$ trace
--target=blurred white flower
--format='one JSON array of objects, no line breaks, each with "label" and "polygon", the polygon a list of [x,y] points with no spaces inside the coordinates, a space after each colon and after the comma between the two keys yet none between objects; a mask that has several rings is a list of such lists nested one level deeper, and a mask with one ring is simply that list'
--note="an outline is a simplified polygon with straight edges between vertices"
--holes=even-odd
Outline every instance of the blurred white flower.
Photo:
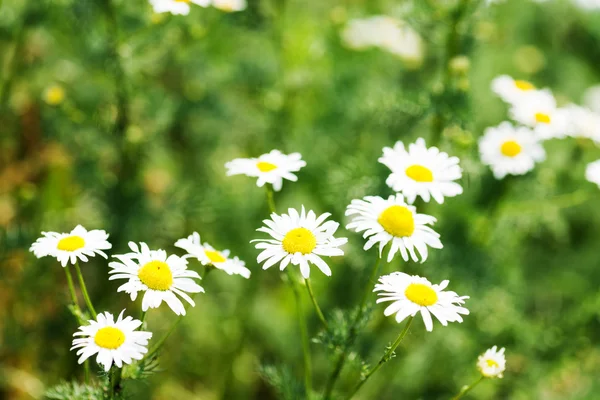
[{"label": "blurred white flower", "polygon": [[246,0],[212,0],[212,5],[216,8],[226,12],[231,12],[242,11],[247,7]]},{"label": "blurred white flower", "polygon": [[83,262],[88,262],[88,257],[93,257],[97,254],[107,258],[107,256],[102,250],[110,249],[112,246],[107,240],[109,235],[103,230],[94,230],[88,231],[80,225],[77,225],[70,233],[42,232],[43,237],[38,238],[35,243],[31,244],[30,250],[38,258],[49,256],[55,257],[61,264],[64,268],[68,263],[75,264],[79,258]]},{"label": "blurred white flower", "polygon": [[489,349],[483,354],[478,357],[477,366],[479,370],[484,377],[491,378],[496,378],[494,377],[502,378],[506,363],[504,352],[506,350],[503,348],[498,351],[497,346],[493,346],[493,347]]},{"label": "blurred white flower", "polygon": [[447,326],[449,322],[463,322],[461,315],[469,315],[469,310],[462,306],[469,296],[458,296],[454,291],[444,291],[450,281],[444,280],[439,285],[431,284],[425,277],[413,276],[400,272],[396,272],[391,274],[380,277],[379,281],[374,290],[380,297],[376,303],[387,302],[393,302],[384,311],[385,316],[396,314],[395,319],[399,323],[410,316],[415,316],[419,311],[427,331],[432,331],[433,327],[432,315],[441,322],[442,326]]},{"label": "blurred white flower", "polygon": [[502,75],[493,79],[491,83],[492,92],[494,92],[504,101],[511,104],[520,100],[525,96],[533,93],[537,91],[536,87],[530,82],[523,80],[516,80],[507,75]]},{"label": "blurred white flower", "polygon": [[585,10],[589,10],[600,9],[600,0],[572,0],[573,2],[576,6]]},{"label": "blurred white flower", "polygon": [[387,260],[391,261],[398,251],[406,262],[410,256],[414,260],[424,262],[428,256],[427,246],[440,249],[443,245],[439,239],[440,235],[429,226],[437,221],[434,217],[424,214],[418,214],[415,207],[406,204],[401,193],[385,199],[378,196],[367,196],[362,200],[354,199],[346,210],[346,216],[355,216],[346,228],[359,232],[364,232],[363,237],[368,239],[364,247],[366,251],[379,242],[380,255],[386,245],[391,242]]},{"label": "blurred white flower", "polygon": [[367,18],[350,20],[341,33],[341,37],[344,44],[351,49],[362,50],[372,47],[378,47],[398,56],[404,60],[414,63],[420,63],[424,55],[424,50],[422,40],[419,34],[405,22],[386,16],[373,16]]},{"label": "blurred white flower", "polygon": [[187,259],[174,255],[167,256],[165,250],[150,250],[146,243],[140,243],[140,247],[133,242],[129,242],[129,247],[134,252],[115,256],[120,262],[112,262],[108,264],[111,269],[109,280],[120,279],[127,279],[129,280],[118,288],[118,292],[124,291],[130,295],[132,301],[136,300],[138,291],[145,292],[142,302],[142,311],[146,311],[150,308],[158,308],[164,300],[177,315],[186,315],[185,306],[176,295],[180,296],[193,306],[196,304],[185,292],[194,293],[205,292],[193,279],[200,279],[199,273],[187,269]]},{"label": "blurred white flower", "polygon": [[522,175],[533,169],[536,163],[545,160],[546,154],[544,148],[535,135],[529,128],[523,127],[514,127],[510,122],[502,122],[499,126],[487,128],[484,133],[483,137],[479,139],[479,150],[482,163],[490,167],[496,179],[502,179],[507,175]]},{"label": "blurred white flower", "polygon": [[135,360],[141,360],[148,350],[147,345],[153,333],[135,330],[142,325],[141,321],[129,317],[123,318],[123,310],[115,322],[112,313],[107,312],[98,314],[96,320],[89,320],[89,325],[80,326],[77,332],[72,336],[84,336],[73,340],[71,350],[79,349],[76,354],[80,356],[77,363],[81,364],[92,355],[97,354],[96,361],[103,366],[105,371],[109,371],[113,363],[119,368],[123,368],[123,364],[130,364]]},{"label": "blurred white flower", "polygon": [[195,232],[186,238],[179,239],[175,244],[175,246],[183,249],[190,254],[183,257],[193,257],[199,260],[204,266],[211,266],[224,271],[230,275],[234,274],[249,278],[252,272],[245,267],[245,263],[237,257],[230,258],[230,250],[217,251],[207,243],[202,244],[199,233]]},{"label": "blurred white flower", "polygon": [[264,154],[257,158],[241,159],[235,159],[225,164],[228,176],[242,174],[251,177],[258,177],[257,186],[262,187],[267,183],[272,184],[274,191],[281,191],[283,180],[297,181],[297,177],[293,172],[299,171],[302,167],[306,166],[306,162],[302,160],[300,153],[294,153],[287,155],[283,154],[278,150],[272,150],[270,153]]},{"label": "blurred white flower", "polygon": [[460,160],[456,157],[450,157],[446,152],[440,152],[437,147],[427,147],[424,139],[420,138],[416,142],[409,145],[407,151],[402,141],[397,141],[393,148],[385,147],[383,151],[383,155],[378,161],[388,167],[392,172],[386,180],[387,185],[395,191],[400,192],[406,197],[409,203],[413,203],[418,195],[426,202],[432,197],[440,204],[444,202],[444,197],[453,197],[462,193],[463,189],[458,183],[454,182],[462,177],[462,170],[459,165]]},{"label": "blurred white flower", "polygon": [[210,5],[211,0],[150,0],[150,4],[151,4],[155,13],[162,13],[169,12],[175,15],[188,15],[190,11],[190,5],[191,3],[206,7]]},{"label": "blurred white flower", "polygon": [[268,234],[274,239],[258,239],[251,242],[257,242],[255,248],[264,250],[257,257],[258,264],[264,262],[263,269],[267,269],[275,264],[280,263],[280,270],[284,270],[288,264],[299,265],[302,276],[308,280],[310,273],[309,262],[315,265],[327,276],[331,276],[331,269],[320,256],[342,256],[344,251],[338,248],[347,242],[347,238],[337,238],[333,236],[339,226],[338,222],[330,221],[324,222],[331,214],[325,213],[317,217],[313,210],[306,213],[303,205],[300,214],[296,209],[288,208],[288,214],[279,215],[275,213],[271,213],[271,219],[262,221],[266,226],[256,230]]},{"label": "blurred white flower", "polygon": [[600,187],[600,160],[597,160],[587,165],[585,173],[585,176],[587,180],[598,185],[599,189]]},{"label": "blurred white flower", "polygon": [[596,143],[600,144],[600,114],[592,111],[587,108],[572,104],[564,108],[569,111],[569,133],[574,137],[580,137],[592,139]]},{"label": "blurred white flower", "polygon": [[555,99],[549,90],[541,90],[523,97],[512,105],[510,112],[511,117],[516,121],[522,124],[532,128],[539,139],[544,140],[555,138],[563,138],[567,136],[569,132],[569,110],[557,107]]},{"label": "blurred white flower", "polygon": [[600,85],[596,85],[587,89],[584,93],[583,99],[584,105],[596,113],[600,113]]}]

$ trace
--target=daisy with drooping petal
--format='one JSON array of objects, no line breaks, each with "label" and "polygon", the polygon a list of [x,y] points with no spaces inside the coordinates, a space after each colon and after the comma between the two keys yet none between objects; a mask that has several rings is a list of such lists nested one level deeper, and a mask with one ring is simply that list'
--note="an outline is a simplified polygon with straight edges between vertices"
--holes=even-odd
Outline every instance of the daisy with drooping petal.
[{"label": "daisy with drooping petal", "polygon": [[505,349],[503,348],[498,351],[497,346],[493,346],[493,347],[489,349],[483,354],[478,357],[477,366],[482,375],[487,378],[496,378],[494,377],[502,378],[505,370],[506,362],[504,353]]},{"label": "daisy with drooping petal", "polygon": [[150,0],[150,4],[151,4],[155,13],[162,13],[169,12],[175,15],[188,15],[190,11],[190,5],[191,3],[199,5],[203,7],[210,5],[210,0]]},{"label": "daisy with drooping petal", "polygon": [[600,160],[597,160],[587,165],[585,175],[587,181],[597,184],[600,189]]},{"label": "daisy with drooping petal", "polygon": [[104,370],[108,372],[113,364],[122,369],[123,364],[131,364],[133,360],[141,360],[148,350],[147,345],[153,333],[135,330],[142,325],[142,321],[134,319],[130,316],[123,318],[124,309],[115,322],[113,315],[108,312],[98,314],[97,319],[88,321],[89,325],[80,326],[77,332],[72,336],[79,337],[73,340],[71,350],[78,349],[76,354],[79,356],[78,363],[81,364],[91,356],[97,353],[96,362],[104,366]]},{"label": "daisy with drooping petal", "polygon": [[494,92],[504,101],[511,104],[520,100],[524,97],[533,93],[537,90],[533,84],[524,80],[516,80],[507,75],[502,75],[493,79],[491,85],[492,91]]},{"label": "daisy with drooping petal", "polygon": [[482,163],[490,167],[496,179],[502,179],[507,175],[522,175],[532,170],[537,162],[545,160],[546,154],[542,145],[534,133],[529,129],[525,127],[514,127],[510,122],[502,122],[499,126],[487,128],[484,133],[484,135],[479,141],[479,150]]},{"label": "daisy with drooping petal", "polygon": [[187,259],[174,255],[167,256],[165,250],[150,250],[146,243],[140,243],[139,249],[137,244],[129,241],[129,247],[134,252],[115,256],[120,262],[112,262],[108,264],[111,269],[109,280],[120,279],[127,279],[129,280],[118,288],[118,292],[125,292],[129,294],[133,302],[136,298],[139,291],[145,292],[142,302],[142,311],[146,311],[150,308],[158,308],[164,300],[177,315],[185,315],[186,311],[184,305],[176,295],[180,296],[194,307],[194,301],[186,294],[204,292],[203,288],[192,279],[201,279],[197,272],[187,269]]},{"label": "daisy with drooping petal", "polygon": [[354,199],[346,210],[345,216],[355,216],[345,228],[360,232],[364,232],[363,237],[368,239],[364,247],[366,251],[378,242],[380,255],[386,245],[391,242],[387,259],[389,263],[398,251],[406,262],[410,257],[414,260],[424,262],[428,256],[428,247],[440,249],[444,246],[439,239],[440,235],[427,225],[431,225],[437,221],[434,217],[424,214],[418,214],[414,206],[406,204],[401,194],[397,194],[385,199],[378,196],[367,196],[362,200]]},{"label": "daisy with drooping petal", "polygon": [[267,269],[275,264],[280,262],[280,270],[284,270],[288,264],[299,265],[302,276],[308,280],[310,273],[309,262],[315,265],[326,275],[331,277],[331,269],[321,257],[326,256],[343,256],[343,252],[339,247],[347,242],[347,238],[337,238],[333,236],[340,224],[333,221],[324,222],[331,214],[326,212],[318,217],[313,211],[306,212],[303,205],[300,213],[292,208],[288,209],[288,214],[271,213],[271,219],[262,221],[266,226],[256,230],[270,235],[273,239],[258,239],[251,242],[257,242],[255,248],[263,250],[256,259],[258,263],[264,262],[263,269]]},{"label": "daisy with drooping petal", "polygon": [[550,91],[543,90],[524,97],[519,101],[513,104],[510,110],[511,118],[522,124],[532,128],[539,139],[544,140],[555,138],[563,138],[567,136],[569,132],[569,113],[567,109],[559,108],[556,106],[556,102]]},{"label": "daisy with drooping petal", "polygon": [[212,0],[212,6],[222,11],[229,12],[243,11],[247,7],[246,0]]},{"label": "daisy with drooping petal", "polygon": [[224,271],[230,275],[240,275],[248,279],[252,271],[245,267],[245,262],[236,257],[230,258],[230,254],[229,250],[217,251],[207,243],[202,244],[199,233],[195,232],[186,238],[180,239],[175,243],[175,246],[183,249],[189,253],[186,257],[192,257],[196,258],[204,265],[211,266]]},{"label": "daisy with drooping petal", "polygon": [[447,326],[448,322],[463,322],[461,315],[468,315],[470,311],[461,305],[470,296],[458,296],[454,291],[444,291],[450,281],[444,280],[439,285],[431,284],[425,277],[413,276],[400,272],[396,272],[379,278],[379,283],[375,285],[374,292],[380,292],[377,303],[386,302],[393,302],[384,311],[385,316],[396,314],[395,319],[399,323],[410,316],[414,316],[420,311],[427,331],[432,331],[433,327],[432,315],[441,322],[443,326]]},{"label": "daisy with drooping petal", "polygon": [[283,178],[294,182],[297,181],[297,176],[293,172],[299,171],[302,167],[306,166],[306,162],[302,160],[300,153],[294,153],[287,155],[283,154],[278,150],[272,150],[270,153],[264,154],[257,158],[243,159],[236,159],[226,163],[227,173],[228,176],[243,174],[252,177],[258,177],[257,186],[262,187],[267,183],[272,184],[274,190],[278,191],[282,189]]},{"label": "daisy with drooping petal", "polygon": [[70,233],[42,232],[43,236],[39,238],[31,245],[30,250],[38,258],[49,256],[55,257],[61,264],[64,268],[68,263],[75,264],[79,258],[83,262],[88,262],[88,257],[93,257],[97,254],[107,258],[107,256],[102,250],[110,249],[112,246],[107,240],[109,235],[103,230],[94,230],[88,231],[80,225],[77,225]]},{"label": "daisy with drooping petal", "polygon": [[462,187],[454,181],[460,179],[462,175],[462,170],[459,165],[459,158],[450,156],[444,152],[440,152],[437,147],[426,148],[425,139],[419,138],[415,143],[408,145],[408,152],[401,141],[396,142],[393,148],[385,147],[383,151],[383,155],[378,161],[388,167],[392,171],[385,183],[397,192],[401,192],[407,199],[408,203],[413,203],[418,195],[426,202],[432,197],[440,204],[444,202],[444,197],[455,197],[463,192]]}]

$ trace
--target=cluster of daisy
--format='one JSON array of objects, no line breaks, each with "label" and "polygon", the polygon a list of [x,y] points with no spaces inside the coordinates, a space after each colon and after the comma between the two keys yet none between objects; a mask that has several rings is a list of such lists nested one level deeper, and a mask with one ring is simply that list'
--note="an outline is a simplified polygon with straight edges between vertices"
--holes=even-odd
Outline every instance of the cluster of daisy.
[{"label": "cluster of daisy", "polygon": [[231,12],[242,11],[247,7],[246,0],[149,0],[152,7],[155,13],[163,13],[168,12],[175,15],[188,15],[191,9],[190,4],[194,4],[203,7],[212,6],[220,10],[227,12]]},{"label": "cluster of daisy", "polygon": [[[518,125],[505,121],[494,127],[487,128],[478,143],[482,162],[489,166],[497,179],[502,179],[507,175],[522,175],[532,170],[536,164],[545,160],[546,154],[542,141],[572,137],[588,138],[600,145],[600,115],[586,107],[571,104],[560,108],[550,89],[537,89],[532,83],[522,80],[516,80],[509,76],[503,75],[492,80],[492,90],[510,106],[509,115]],[[600,186],[600,160],[588,165],[586,172],[586,178]]]},{"label": "cluster of daisy", "polygon": [[[72,351],[76,349],[80,364],[96,353],[96,361],[108,372],[114,364],[118,368],[137,360],[141,360],[148,351],[147,345],[153,333],[137,329],[145,326],[143,320],[146,312],[152,308],[158,308],[164,303],[176,314],[182,316],[186,314],[186,307],[181,299],[194,307],[193,295],[205,291],[196,281],[202,278],[197,272],[188,268],[188,258],[196,259],[205,266],[204,275],[212,268],[222,270],[230,275],[240,275],[246,278],[250,278],[250,271],[238,257],[231,257],[229,250],[218,251],[207,243],[202,243],[197,232],[176,242],[174,246],[184,250],[188,253],[182,256],[170,254],[161,249],[151,250],[146,243],[129,242],[130,253],[112,255],[117,260],[109,263],[109,280],[123,279],[127,281],[117,288],[117,292],[126,292],[134,302],[139,293],[144,292],[141,303],[142,319],[135,319],[130,316],[124,317],[124,309],[116,319],[110,312],[96,313],[87,292],[78,262],[88,262],[89,258],[98,255],[108,258],[104,251],[113,248],[108,241],[109,235],[103,230],[87,230],[79,224],[70,233],[42,232],[42,236],[33,243],[30,249],[37,258],[48,256],[55,257],[66,271],[74,304],[78,310],[77,299],[69,270],[71,263],[75,267],[91,319],[84,323],[74,335]],[[77,314],[81,323],[84,314],[79,310]]]}]

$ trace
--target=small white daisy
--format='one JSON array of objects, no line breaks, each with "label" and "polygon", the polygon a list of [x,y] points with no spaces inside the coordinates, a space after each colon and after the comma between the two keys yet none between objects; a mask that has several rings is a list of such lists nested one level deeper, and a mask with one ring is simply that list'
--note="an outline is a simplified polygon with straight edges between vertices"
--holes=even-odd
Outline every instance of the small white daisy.
[{"label": "small white daisy", "polygon": [[81,364],[92,355],[97,354],[96,363],[103,365],[105,371],[109,371],[113,363],[120,369],[125,364],[131,364],[133,360],[141,360],[148,350],[147,345],[153,333],[142,331],[136,331],[143,323],[139,320],[134,319],[130,316],[123,318],[124,309],[115,322],[113,315],[108,312],[98,314],[96,320],[89,320],[89,325],[80,326],[77,332],[73,336],[84,336],[73,340],[71,350],[80,349],[75,353],[79,356],[78,363]]},{"label": "small white daisy", "polygon": [[403,194],[411,205],[419,195],[425,202],[429,202],[432,196],[439,204],[444,203],[444,197],[453,197],[462,193],[463,189],[458,183],[454,182],[462,177],[462,170],[459,165],[459,158],[450,156],[444,152],[440,152],[437,147],[426,148],[425,139],[419,138],[416,142],[409,145],[407,151],[401,141],[396,142],[393,148],[385,147],[383,151],[383,155],[378,161],[388,167],[392,171],[385,183],[395,191]]},{"label": "small white daisy", "polygon": [[324,222],[331,214],[325,213],[317,217],[313,210],[306,213],[303,205],[300,213],[291,207],[286,214],[279,215],[275,213],[271,213],[271,219],[262,221],[266,226],[256,230],[268,234],[274,239],[258,239],[251,242],[257,242],[255,248],[264,250],[257,256],[257,262],[262,263],[265,270],[277,263],[280,263],[280,270],[284,270],[288,264],[299,265],[302,276],[308,280],[310,273],[309,262],[315,265],[327,276],[331,276],[331,269],[320,256],[343,256],[343,252],[339,247],[347,242],[347,238],[334,238],[333,236],[340,224],[333,221]]},{"label": "small white daisy", "polygon": [[233,12],[245,10],[247,6],[246,0],[212,0],[212,5],[216,8],[226,12]]},{"label": "small white daisy", "polygon": [[146,311],[150,308],[158,308],[164,300],[177,315],[186,315],[185,306],[176,295],[180,296],[193,306],[194,302],[185,292],[194,293],[205,292],[193,279],[200,279],[199,273],[187,269],[187,259],[174,255],[167,256],[165,250],[150,250],[146,243],[140,243],[139,249],[136,243],[129,242],[129,247],[134,252],[114,256],[121,261],[108,263],[111,268],[109,280],[120,279],[127,279],[129,280],[118,288],[118,292],[125,292],[129,294],[133,302],[136,298],[139,291],[145,292],[142,302],[142,310]]},{"label": "small white daisy", "polygon": [[522,124],[532,128],[539,139],[544,140],[555,138],[563,138],[567,136],[569,132],[569,110],[557,107],[556,102],[550,91],[546,90],[536,92],[524,97],[519,101],[513,104],[510,110],[511,118]]},{"label": "small white daisy", "polygon": [[444,280],[439,285],[431,284],[425,277],[413,276],[400,272],[396,272],[379,278],[379,283],[375,285],[374,292],[380,292],[377,303],[392,301],[384,312],[385,317],[396,313],[395,319],[399,323],[410,316],[414,316],[420,311],[427,331],[432,331],[433,325],[431,313],[441,322],[443,326],[447,326],[448,322],[463,322],[461,315],[469,315],[469,310],[461,306],[469,296],[458,296],[454,291],[444,291],[450,281]]},{"label": "small white daisy", "polygon": [[483,354],[478,357],[477,366],[479,370],[484,377],[491,378],[496,378],[494,377],[502,378],[505,370],[506,362],[504,353],[505,349],[503,348],[498,351],[497,346],[493,346],[493,347],[489,349]]},{"label": "small white daisy", "polygon": [[511,104],[523,99],[523,97],[531,94],[537,91],[536,87],[530,82],[523,80],[516,80],[507,75],[502,75],[493,79],[491,85],[492,91],[494,92],[504,101]]},{"label": "small white daisy", "polygon": [[230,258],[230,254],[229,250],[217,251],[207,243],[202,244],[199,233],[195,232],[186,238],[179,239],[175,244],[175,246],[183,249],[189,253],[189,254],[183,258],[193,257],[199,260],[204,266],[213,266],[218,269],[222,270],[231,275],[235,274],[240,275],[248,279],[251,275],[251,271],[245,267],[245,262],[236,257]]},{"label": "small white daisy", "polygon": [[510,122],[502,122],[499,126],[487,128],[484,133],[483,137],[479,139],[479,150],[481,158],[483,164],[490,166],[496,179],[503,179],[507,174],[516,175],[522,175],[533,169],[536,163],[545,160],[546,154],[542,145],[534,133],[529,129],[525,127],[514,127]]},{"label": "small white daisy", "polygon": [[39,238],[31,245],[30,250],[38,258],[49,256],[55,257],[61,264],[64,268],[68,263],[75,264],[79,258],[83,262],[88,262],[88,257],[93,257],[97,254],[107,258],[107,256],[102,250],[110,249],[112,246],[107,240],[109,235],[103,230],[94,230],[88,231],[80,225],[77,225],[70,233],[42,232],[43,236]]},{"label": "small white daisy", "polygon": [[397,194],[385,199],[378,196],[367,196],[362,200],[354,199],[346,210],[345,216],[356,215],[346,227],[357,232],[364,232],[363,237],[368,239],[364,247],[366,251],[378,242],[380,255],[386,245],[391,242],[387,260],[391,261],[398,251],[406,262],[410,256],[414,260],[424,262],[428,256],[428,247],[440,249],[444,246],[439,239],[440,235],[429,226],[437,221],[434,217],[424,214],[418,214],[414,206],[406,204],[401,194]]},{"label": "small white daisy", "polygon": [[151,4],[155,13],[162,13],[169,12],[175,15],[188,15],[190,11],[190,5],[191,3],[199,5],[203,7],[210,5],[210,0],[150,0],[150,4]]},{"label": "small white daisy", "polygon": [[572,104],[564,108],[569,111],[570,121],[570,131],[571,136],[576,137],[588,138],[600,144],[600,114],[593,111],[587,108]]},{"label": "small white daisy", "polygon": [[600,160],[597,160],[587,165],[585,173],[586,180],[593,183],[597,184],[600,189]]},{"label": "small white daisy", "polygon": [[242,174],[252,177],[258,177],[257,186],[262,187],[267,183],[272,184],[274,190],[278,191],[282,189],[283,178],[294,182],[297,181],[297,176],[293,172],[299,171],[302,167],[306,166],[306,162],[302,160],[300,153],[294,153],[287,155],[283,154],[278,150],[272,150],[270,153],[264,154],[257,158],[243,159],[235,159],[225,164],[228,176]]}]

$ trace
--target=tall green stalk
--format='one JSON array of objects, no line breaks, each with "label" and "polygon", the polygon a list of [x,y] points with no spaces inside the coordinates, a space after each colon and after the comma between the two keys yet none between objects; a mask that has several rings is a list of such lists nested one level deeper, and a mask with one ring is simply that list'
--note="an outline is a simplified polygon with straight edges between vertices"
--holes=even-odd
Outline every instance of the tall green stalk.
[{"label": "tall green stalk", "polygon": [[468,392],[474,388],[477,385],[485,378],[482,374],[478,379],[469,385],[468,386],[464,386],[458,394],[451,399],[452,400],[457,400],[461,398]]},{"label": "tall green stalk", "polygon": [[76,272],[78,277],[81,289],[85,302],[90,313],[94,320],[95,318],[96,320],[97,315],[90,298],[88,293],[84,279],[79,265],[79,264],[78,260],[74,265],[75,265]]},{"label": "tall green stalk", "polygon": [[330,329],[329,328],[328,324],[321,309],[318,304],[315,296],[313,291],[311,283],[309,279],[305,279],[305,282],[307,290],[309,294],[309,296],[315,308],[317,314],[321,322],[326,330]]}]

